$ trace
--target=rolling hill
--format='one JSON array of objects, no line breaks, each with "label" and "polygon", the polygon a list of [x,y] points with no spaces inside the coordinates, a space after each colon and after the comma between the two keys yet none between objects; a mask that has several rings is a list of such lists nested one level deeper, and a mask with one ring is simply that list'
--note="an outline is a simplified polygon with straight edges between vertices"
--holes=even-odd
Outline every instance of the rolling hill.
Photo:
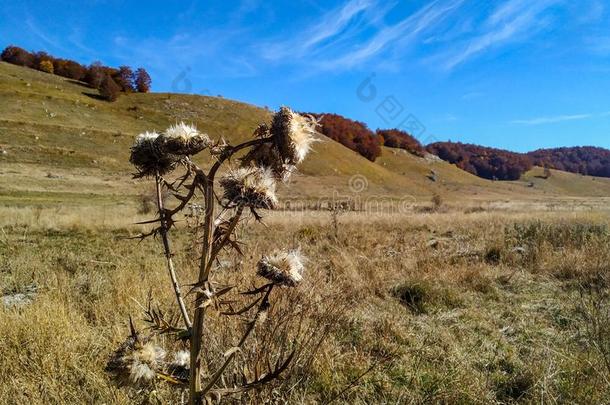
[{"label": "rolling hill", "polygon": [[[183,120],[194,124],[214,138],[224,137],[230,144],[247,139],[258,123],[269,120],[272,112],[247,104],[216,97],[163,93],[137,93],[122,95],[114,104],[100,100],[97,92],[82,83],[45,73],[0,62],[0,174],[0,194],[3,201],[26,203],[50,199],[60,201],[86,201],[88,196],[105,199],[141,194],[144,185],[130,178],[131,168],[128,162],[129,148],[136,134],[146,130],[162,130],[170,124]],[[402,150],[384,147],[382,156],[373,163],[336,142],[322,136],[292,182],[290,196],[309,199],[330,198],[336,193],[350,193],[350,179],[357,175],[366,178],[367,186],[362,195],[400,197],[408,194],[425,200],[437,192],[449,199],[543,199],[549,196],[566,197],[610,196],[610,179],[599,179],[555,171],[547,181],[536,177],[541,169],[536,168],[520,180],[511,182],[495,182],[481,179],[437,159],[416,157]],[[435,173],[435,181],[430,179],[432,169]]]}]

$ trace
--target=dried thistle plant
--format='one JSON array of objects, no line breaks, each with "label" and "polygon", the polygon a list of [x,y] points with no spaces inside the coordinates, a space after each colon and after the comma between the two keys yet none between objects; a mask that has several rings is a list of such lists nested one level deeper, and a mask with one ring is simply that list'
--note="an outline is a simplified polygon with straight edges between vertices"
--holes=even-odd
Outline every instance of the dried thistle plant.
[{"label": "dried thistle plant", "polygon": [[304,266],[302,257],[298,250],[290,251],[278,251],[268,256],[264,256],[258,263],[258,275],[267,279],[276,285],[293,287],[299,284],[303,277]]},{"label": "dried thistle plant", "polygon": [[[235,232],[237,226],[249,213],[259,220],[258,210],[268,210],[277,207],[276,183],[287,179],[304,159],[315,139],[316,121],[283,107],[274,115],[271,126],[263,124],[254,131],[253,139],[235,146],[229,145],[222,139],[214,141],[193,126],[182,123],[171,126],[163,133],[145,132],[137,137],[131,149],[130,161],[136,168],[135,178],[151,177],[155,179],[158,217],[148,222],[155,225],[151,231],[138,237],[160,236],[176,304],[180,318],[170,316],[149,304],[145,311],[145,320],[149,323],[150,336],[139,335],[131,323],[131,334],[110,359],[107,369],[122,385],[143,386],[159,379],[188,390],[189,404],[198,404],[229,395],[243,394],[278,379],[288,368],[298,350],[287,345],[286,336],[282,338],[282,351],[272,362],[269,357],[264,362],[244,366],[238,378],[223,375],[254,334],[257,324],[266,322],[271,307],[273,287],[297,287],[303,278],[304,260],[297,250],[276,251],[262,257],[257,266],[257,274],[266,280],[265,284],[238,292],[239,300],[227,300],[227,296],[244,288],[220,285],[214,280],[213,264],[224,249],[233,249],[241,254],[240,243]],[[202,207],[202,219],[195,222],[202,230],[191,235],[200,242],[199,273],[186,297],[182,294],[174,264],[170,233],[175,227],[176,215],[192,216],[193,206]],[[205,356],[210,354],[210,346],[203,342],[207,311],[215,309],[224,317],[245,317],[245,328],[237,344],[227,349],[214,371],[208,366],[215,362],[206,361]],[[189,349],[165,350],[153,344],[155,335],[173,334]],[[209,171],[204,171],[190,158],[206,150],[213,162]],[[231,166],[217,183],[218,170],[238,153],[242,155],[238,166]],[[178,201],[174,207],[165,207],[163,192],[170,192]],[[184,171],[171,181],[166,176],[179,168]],[[216,203],[223,207],[222,215],[216,215]],[[223,189],[222,193],[215,192],[216,184]]]}]

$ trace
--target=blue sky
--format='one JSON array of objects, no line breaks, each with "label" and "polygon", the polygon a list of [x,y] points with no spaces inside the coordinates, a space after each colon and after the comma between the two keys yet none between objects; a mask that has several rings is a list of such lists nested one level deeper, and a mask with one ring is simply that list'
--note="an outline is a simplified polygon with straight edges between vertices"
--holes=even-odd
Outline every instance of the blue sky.
[{"label": "blue sky", "polygon": [[86,2],[0,0],[0,46],[13,44],[88,63],[97,60],[110,65],[144,66],[152,74],[154,90],[218,95],[272,108],[285,104],[302,111],[334,112],[365,122],[372,128],[402,127],[413,132],[425,143],[437,140],[463,141],[521,151],[545,147],[585,145],[610,146],[610,0],[479,0],[439,0],[435,1],[397,0],[298,0],[288,1],[256,0],[127,2],[115,0],[97,0]]}]

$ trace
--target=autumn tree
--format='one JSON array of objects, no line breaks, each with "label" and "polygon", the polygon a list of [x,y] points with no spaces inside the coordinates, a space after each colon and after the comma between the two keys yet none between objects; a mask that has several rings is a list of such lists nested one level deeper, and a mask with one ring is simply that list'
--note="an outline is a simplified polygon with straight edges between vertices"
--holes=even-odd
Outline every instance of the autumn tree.
[{"label": "autumn tree", "polygon": [[547,149],[542,149],[527,153],[535,165],[542,166],[551,169],[561,170],[586,175],[602,177],[610,177],[610,150],[599,147],[587,146],[581,147],[567,147]]},{"label": "autumn tree", "polygon": [[100,62],[95,62],[87,67],[73,60],[56,58],[43,51],[31,53],[21,48],[12,45],[5,48],[0,56],[0,60],[13,64],[28,67],[60,76],[80,81],[84,81],[93,88],[100,89],[104,81],[106,81],[105,91],[109,94],[114,94],[114,87],[111,82],[106,80],[107,75],[120,90],[126,92],[138,91],[143,92],[149,92],[152,80],[144,68],[140,68],[135,72],[128,66],[122,66],[118,69],[104,65]]},{"label": "autumn tree", "polygon": [[406,150],[410,153],[422,157],[425,155],[425,149],[418,140],[407,132],[397,129],[378,129],[376,133],[383,141],[383,145],[392,148],[398,148]]},{"label": "autumn tree", "polygon": [[128,66],[120,66],[118,73],[113,78],[117,84],[123,92],[132,92],[135,90],[134,83],[134,73],[132,69]]},{"label": "autumn tree", "polygon": [[321,114],[311,113],[311,115],[317,118],[320,124],[320,132],[350,149],[355,151],[369,160],[374,161],[377,157],[381,155],[380,139],[363,123],[349,119],[337,114]]},{"label": "autumn tree", "polygon": [[55,58],[46,52],[42,51],[37,52],[33,53],[34,61],[34,66],[38,68],[40,67],[40,63],[43,61],[47,61],[51,62],[52,65],[55,59]]},{"label": "autumn tree", "polygon": [[52,62],[48,60],[43,60],[39,63],[38,68],[39,70],[48,73],[53,74],[54,72],[54,66]]},{"label": "autumn tree", "polygon": [[1,59],[6,62],[17,65],[29,67],[34,67],[35,60],[34,55],[27,51],[21,48],[14,46],[9,46],[5,48],[0,56]]},{"label": "autumn tree", "polygon": [[99,89],[105,77],[105,76],[102,64],[99,62],[93,62],[88,68],[85,77],[85,82],[89,84],[93,88]]},{"label": "autumn tree", "polygon": [[532,160],[526,155],[509,151],[469,144],[446,142],[438,142],[427,146],[427,150],[431,153],[448,162],[454,164],[460,168],[473,174],[480,177],[492,180],[518,180],[524,173],[532,168]]},{"label": "autumn tree", "polygon": [[106,100],[111,102],[116,101],[119,95],[121,89],[117,83],[107,74],[103,79],[99,90],[101,97]]},{"label": "autumn tree", "polygon": [[87,72],[87,68],[76,62],[71,60],[63,59],[56,59],[54,62],[54,70],[57,75],[71,79],[77,80],[79,81],[85,79]]},{"label": "autumn tree", "polygon": [[134,81],[135,87],[138,92],[142,93],[146,93],[150,91],[152,81],[147,71],[143,68],[138,68],[135,74]]}]

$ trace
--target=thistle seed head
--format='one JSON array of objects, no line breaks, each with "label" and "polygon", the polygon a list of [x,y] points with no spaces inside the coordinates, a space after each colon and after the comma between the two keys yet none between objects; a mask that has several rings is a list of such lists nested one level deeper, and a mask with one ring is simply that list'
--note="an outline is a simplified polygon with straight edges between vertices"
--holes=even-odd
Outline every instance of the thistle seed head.
[{"label": "thistle seed head", "polygon": [[256,166],[269,168],[277,180],[285,182],[296,169],[296,166],[288,164],[283,162],[277,149],[275,146],[268,143],[264,143],[253,148],[241,159],[242,166]]},{"label": "thistle seed head", "polygon": [[159,135],[159,134],[153,131],[151,132],[145,131],[147,132],[142,133],[137,136],[135,141],[134,146],[144,143],[149,142],[154,142]]},{"label": "thistle seed head", "polygon": [[164,133],[167,138],[182,139],[186,140],[201,135],[197,129],[194,125],[190,125],[183,122],[181,122],[174,125],[169,126]]},{"label": "thistle seed head", "polygon": [[304,268],[303,262],[303,258],[298,250],[293,250],[289,251],[277,251],[270,255],[262,257],[257,266],[258,268],[257,274],[271,281],[277,285],[293,287],[300,283],[302,280]]},{"label": "thistle seed head", "polygon": [[162,367],[165,356],[165,351],[151,342],[136,336],[129,336],[111,357],[105,369],[113,375],[120,385],[136,386],[145,385],[153,380],[157,371]]},{"label": "thistle seed head", "polygon": [[185,350],[181,350],[175,353],[174,352],[173,360],[171,364],[173,366],[187,367],[188,368],[190,364],[190,353]]},{"label": "thistle seed head", "polygon": [[295,165],[301,163],[309,151],[312,143],[315,141],[316,127],[317,123],[313,118],[301,116],[290,109],[286,107],[281,107],[279,111],[274,115],[270,131],[273,137],[274,142],[284,163],[291,165]]},{"label": "thistle seed head", "polygon": [[161,348],[150,343],[146,343],[138,350],[136,350],[124,358],[127,368],[129,371],[129,379],[134,384],[144,383],[152,381],[156,374],[156,370],[160,368],[163,363],[165,355],[165,351]]},{"label": "thistle seed head", "polygon": [[171,376],[180,380],[188,381],[189,376],[190,364],[190,353],[184,349],[174,353],[173,359],[168,368],[169,373]]},{"label": "thistle seed head", "polygon": [[136,177],[154,176],[157,173],[163,175],[173,170],[179,161],[179,157],[174,155],[167,155],[159,146],[159,141],[160,135],[154,132],[144,132],[136,137],[135,141],[131,148],[130,162],[135,166],[138,171]]},{"label": "thistle seed head", "polygon": [[188,156],[196,154],[207,148],[211,145],[211,139],[205,134],[200,133],[194,126],[182,123],[171,126],[162,134],[158,134],[154,132],[146,132],[138,135],[131,149],[130,161],[138,170],[136,177],[154,176],[156,174],[163,175],[170,172],[175,168],[177,164]]},{"label": "thistle seed head", "polygon": [[211,145],[211,141],[207,134],[200,133],[195,126],[186,124],[183,122],[171,126],[161,135],[157,141],[160,149],[169,154],[187,156],[197,154]]},{"label": "thistle seed head", "polygon": [[249,166],[231,169],[220,179],[220,184],[224,189],[224,197],[228,200],[230,204],[247,206],[255,208],[273,209],[277,204],[277,198],[275,194],[276,182],[272,172],[269,168]]}]

